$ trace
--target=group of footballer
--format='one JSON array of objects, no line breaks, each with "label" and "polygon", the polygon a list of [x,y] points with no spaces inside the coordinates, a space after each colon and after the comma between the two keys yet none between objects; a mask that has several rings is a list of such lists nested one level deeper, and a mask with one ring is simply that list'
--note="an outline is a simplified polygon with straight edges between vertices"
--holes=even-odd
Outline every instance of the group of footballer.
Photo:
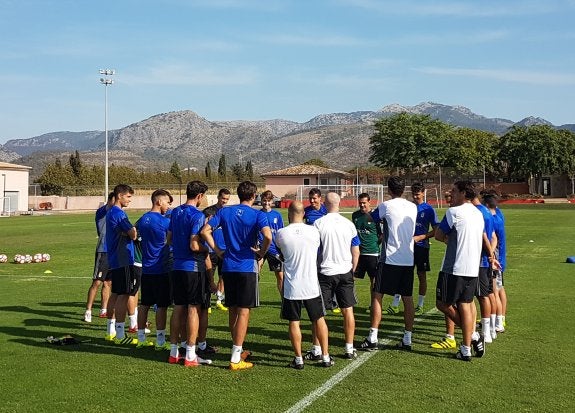
[{"label": "group of footballer", "polygon": [[[248,330],[251,309],[259,306],[259,274],[265,260],[275,276],[281,300],[281,317],[289,322],[289,336],[295,355],[288,367],[303,370],[304,361],[316,361],[323,367],[332,367],[335,359],[328,353],[329,332],[325,317],[328,309],[342,314],[345,346],[343,358],[356,358],[354,308],[357,303],[354,280],[369,276],[371,293],[369,332],[357,348],[367,351],[379,349],[378,330],[382,317],[382,299],[385,294],[395,296],[386,314],[399,314],[399,299],[403,301],[404,333],[396,348],[411,351],[414,316],[423,314],[429,266],[429,239],[433,237],[448,244],[437,284],[436,305],[446,316],[446,337],[431,347],[455,350],[455,324],[462,329],[463,339],[456,358],[468,361],[484,354],[486,345],[505,329],[506,299],[502,278],[505,265],[505,242],[504,221],[494,193],[485,194],[483,206],[471,182],[457,181],[449,194],[450,207],[440,223],[432,206],[424,202],[425,190],[421,183],[411,185],[413,203],[403,198],[405,186],[401,177],[393,176],[387,181],[390,198],[373,209],[368,193],[358,195],[359,210],[354,212],[351,221],[340,214],[340,195],[332,191],[323,196],[317,187],[309,191],[309,206],[294,200],[288,207],[289,225],[285,226],[281,214],[273,209],[273,194],[268,190],[261,194],[261,210],[253,208],[257,193],[257,185],[247,180],[237,186],[238,205],[228,205],[230,191],[224,188],[219,191],[216,204],[200,210],[208,188],[202,181],[191,181],[186,186],[186,203],[171,209],[173,197],[167,190],[157,189],[151,196],[152,208],[132,225],[125,212],[135,191],[128,185],[117,185],[105,204],[96,211],[97,244],[93,280],[89,290],[84,321],[91,322],[93,305],[98,289],[102,287],[101,318],[107,318],[106,339],[118,344],[169,350],[168,363],[190,367],[212,364],[211,356],[219,350],[207,343],[208,316],[212,293],[217,295],[216,308],[228,312],[232,345],[229,366],[230,371],[253,368],[250,351],[243,348]],[[313,345],[303,354],[300,321],[303,307],[311,322]],[[156,342],[147,339],[148,311],[153,307],[156,312]],[[417,307],[413,301],[414,267],[420,279]],[[474,297],[480,303],[481,333],[476,331]],[[169,343],[166,335],[167,310],[172,304]],[[129,329],[125,327],[126,314],[129,320]],[[135,338],[126,333],[138,333]]]}]

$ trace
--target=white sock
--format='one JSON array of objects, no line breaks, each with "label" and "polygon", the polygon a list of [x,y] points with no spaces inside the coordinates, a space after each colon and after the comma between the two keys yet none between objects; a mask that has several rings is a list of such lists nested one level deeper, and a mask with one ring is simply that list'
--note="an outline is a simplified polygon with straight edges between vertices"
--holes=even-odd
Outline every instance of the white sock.
[{"label": "white sock", "polygon": [[471,356],[471,347],[469,346],[461,345],[460,348],[460,350],[463,356]]},{"label": "white sock", "polygon": [[157,330],[156,336],[157,338],[156,345],[158,346],[162,346],[164,345],[166,341],[166,337],[165,330]]},{"label": "white sock", "polygon": [[503,316],[501,315],[497,315],[496,318],[496,328],[499,329],[503,329]]},{"label": "white sock", "polygon": [[303,357],[301,356],[296,356],[295,359],[296,364],[300,365],[303,364]]},{"label": "white sock", "polygon": [[481,320],[482,334],[485,336],[490,336],[490,318],[482,318]]},{"label": "white sock", "polygon": [[116,332],[115,325],[116,321],[117,320],[113,318],[111,319],[107,319],[107,335],[114,335]]},{"label": "white sock", "polygon": [[234,345],[232,347],[231,357],[230,362],[233,363],[239,363],[241,360],[242,346],[238,346]]},{"label": "white sock", "polygon": [[322,361],[328,363],[330,362],[330,358],[329,354],[325,354],[323,355],[322,356]]},{"label": "white sock", "polygon": [[224,293],[218,290],[216,293],[217,301],[221,302],[224,298]]},{"label": "white sock", "polygon": [[187,343],[186,341],[182,341],[180,344],[181,349],[182,348],[186,348],[187,344]]},{"label": "white sock", "polygon": [[490,327],[493,332],[495,330],[496,322],[496,314],[490,314]]},{"label": "white sock", "polygon": [[319,345],[313,345],[311,350],[314,355],[317,356],[322,354],[321,351],[321,346]]},{"label": "white sock", "polygon": [[121,339],[123,339],[125,336],[125,323],[123,322],[118,322],[115,324],[116,334],[116,338]]},{"label": "white sock", "polygon": [[185,355],[186,360],[191,361],[195,359],[196,358],[196,354],[195,350],[196,346],[194,345],[187,345],[186,348],[186,357]]},{"label": "white sock", "polygon": [[472,340],[479,340],[480,338],[480,334],[476,331],[475,330],[472,334]]},{"label": "white sock", "polygon": [[410,331],[405,330],[404,333],[403,339],[403,343],[407,345],[411,345],[412,341],[412,332]]},{"label": "white sock", "polygon": [[138,341],[143,343],[146,340],[145,331],[144,329],[138,329],[137,333],[138,339]]},{"label": "white sock", "polygon": [[399,306],[400,298],[401,300],[401,295],[397,294],[394,297],[393,301],[391,305],[393,307],[397,307]]},{"label": "white sock", "polygon": [[345,343],[345,352],[348,353],[353,353],[354,349],[353,343]]},{"label": "white sock", "polygon": [[419,295],[418,298],[418,307],[422,307],[424,306],[425,296],[423,295]]},{"label": "white sock", "polygon": [[377,342],[378,340],[378,329],[376,328],[370,328],[368,336],[368,341],[372,343]]},{"label": "white sock", "polygon": [[199,350],[203,350],[202,351],[206,349],[207,343],[206,341],[202,341],[204,342],[199,342],[198,345]]},{"label": "white sock", "polygon": [[101,308],[100,313],[101,314],[105,314],[107,313],[107,309],[105,308]]},{"label": "white sock", "polygon": [[455,340],[455,339],[454,335],[452,335],[446,334],[446,338],[448,339]]},{"label": "white sock", "polygon": [[132,314],[134,315],[129,315],[130,330],[131,329],[137,328],[137,314]]},{"label": "white sock", "polygon": [[178,344],[171,344],[170,347],[170,357],[177,358],[179,355],[178,348]]}]

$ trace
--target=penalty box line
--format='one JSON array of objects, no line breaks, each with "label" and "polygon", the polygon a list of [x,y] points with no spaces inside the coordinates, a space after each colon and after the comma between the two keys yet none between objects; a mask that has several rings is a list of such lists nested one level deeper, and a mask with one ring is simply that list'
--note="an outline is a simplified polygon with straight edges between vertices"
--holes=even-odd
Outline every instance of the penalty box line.
[{"label": "penalty box line", "polygon": [[[362,352],[358,357],[337,373],[329,379],[322,385],[318,388],[310,393],[290,408],[284,412],[287,413],[298,413],[302,412],[315,401],[325,394],[365,363],[379,351],[371,351],[369,352]],[[414,320],[414,322],[422,321],[426,316],[439,312],[435,307],[433,308]],[[388,345],[393,342],[396,338],[389,337],[378,341],[380,345]],[[397,330],[389,334],[389,335],[394,337],[402,334],[404,330]]]}]

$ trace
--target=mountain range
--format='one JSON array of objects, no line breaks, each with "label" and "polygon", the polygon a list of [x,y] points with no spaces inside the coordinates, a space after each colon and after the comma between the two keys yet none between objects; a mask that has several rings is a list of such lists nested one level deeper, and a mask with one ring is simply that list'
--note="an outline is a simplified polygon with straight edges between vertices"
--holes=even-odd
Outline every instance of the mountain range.
[{"label": "mountain range", "polygon": [[[389,105],[375,111],[360,111],[348,113],[335,113],[319,115],[303,123],[280,119],[257,121],[210,121],[189,110],[160,114],[116,130],[109,131],[109,163],[130,165],[140,169],[155,169],[166,170],[175,160],[184,168],[196,168],[202,170],[209,160],[214,171],[221,153],[225,154],[228,166],[250,160],[257,172],[264,172],[297,164],[312,158],[319,158],[335,168],[342,169],[367,164],[369,155],[369,138],[374,133],[373,124],[376,120],[402,112],[427,115],[455,126],[473,128],[502,135],[512,126],[552,125],[548,121],[535,117],[528,117],[519,122],[498,118],[489,118],[476,114],[466,107],[426,102],[413,106]],[[88,164],[102,164],[104,160],[105,134],[101,131],[81,132],[54,132],[26,139],[10,140],[0,147],[0,160],[33,166],[32,177],[38,176],[46,164],[60,156],[64,162],[74,150],[80,151],[82,161]],[[575,131],[575,123],[556,127]]]}]

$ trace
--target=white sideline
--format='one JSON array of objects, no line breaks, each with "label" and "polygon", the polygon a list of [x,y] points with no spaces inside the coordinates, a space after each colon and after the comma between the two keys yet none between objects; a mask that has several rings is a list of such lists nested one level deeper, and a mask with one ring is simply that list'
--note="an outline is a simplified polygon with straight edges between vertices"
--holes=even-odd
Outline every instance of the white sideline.
[{"label": "white sideline", "polygon": [[[286,413],[299,413],[301,412],[319,398],[329,391],[348,376],[356,369],[366,362],[379,351],[363,352],[354,360],[336,374],[329,379],[321,386],[307,395],[289,409],[284,412]],[[417,322],[429,315],[430,315],[439,311],[434,307],[425,313],[420,317],[416,318],[413,322]],[[379,345],[387,345],[396,339],[394,338],[389,338],[385,339],[379,340]],[[403,334],[403,330],[397,330],[391,333],[391,335],[396,336]]]}]

